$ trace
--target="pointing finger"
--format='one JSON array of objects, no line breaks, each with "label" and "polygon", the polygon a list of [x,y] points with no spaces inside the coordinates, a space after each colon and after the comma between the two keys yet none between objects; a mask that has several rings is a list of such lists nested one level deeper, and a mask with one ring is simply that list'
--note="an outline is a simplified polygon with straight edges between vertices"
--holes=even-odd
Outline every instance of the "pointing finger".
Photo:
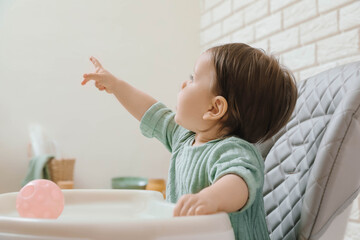
[{"label": "pointing finger", "polygon": [[91,56],[90,59],[92,63],[93,63],[96,68],[102,68],[102,65],[100,63],[95,57]]}]

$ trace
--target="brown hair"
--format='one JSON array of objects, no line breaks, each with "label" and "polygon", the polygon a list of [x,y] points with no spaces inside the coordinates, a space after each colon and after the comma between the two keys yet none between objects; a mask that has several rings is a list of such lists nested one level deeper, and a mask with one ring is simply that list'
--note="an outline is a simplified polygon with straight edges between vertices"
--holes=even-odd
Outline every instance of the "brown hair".
[{"label": "brown hair", "polygon": [[251,143],[262,142],[272,137],[288,122],[295,107],[297,96],[297,90],[294,78],[292,73],[279,64],[278,60],[271,56],[266,55],[264,51],[249,46],[241,43],[232,43],[211,48],[207,50],[212,56],[216,72],[216,80],[214,86],[214,90],[215,94],[223,96],[228,102],[228,110],[224,120],[223,129],[228,130],[228,136],[235,135]]}]

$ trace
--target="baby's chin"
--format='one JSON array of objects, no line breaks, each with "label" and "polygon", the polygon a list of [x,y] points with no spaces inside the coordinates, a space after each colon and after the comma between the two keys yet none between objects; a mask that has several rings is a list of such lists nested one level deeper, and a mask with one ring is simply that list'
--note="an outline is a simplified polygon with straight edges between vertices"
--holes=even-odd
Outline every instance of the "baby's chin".
[{"label": "baby's chin", "polygon": [[175,113],[174,119],[176,124],[180,125],[180,126],[184,127],[182,124],[181,120],[179,118],[177,113]]},{"label": "baby's chin", "polygon": [[174,119],[176,123],[180,125],[179,121],[178,112],[178,106],[176,103],[175,108],[175,114]]},{"label": "baby's chin", "polygon": [[177,116],[178,116],[176,112],[174,118],[174,119],[176,123],[176,124],[180,125],[179,120]]},{"label": "baby's chin", "polygon": [[176,124],[177,124],[186,129],[190,131],[192,131],[192,130],[185,126],[181,120],[179,118],[176,112],[174,118]]}]

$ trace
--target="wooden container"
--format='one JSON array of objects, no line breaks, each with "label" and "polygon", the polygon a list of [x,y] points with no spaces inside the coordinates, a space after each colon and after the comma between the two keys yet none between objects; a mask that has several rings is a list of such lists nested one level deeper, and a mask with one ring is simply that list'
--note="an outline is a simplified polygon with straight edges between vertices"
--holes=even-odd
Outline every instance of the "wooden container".
[{"label": "wooden container", "polygon": [[57,184],[61,189],[73,189],[73,181],[58,181]]},{"label": "wooden container", "polygon": [[49,161],[48,166],[50,173],[51,180],[58,184],[60,188],[67,189],[72,189],[73,187],[73,177],[75,161],[75,158],[57,159],[54,158]]},{"label": "wooden container", "polygon": [[166,197],[166,184],[164,179],[150,179],[149,178],[148,183],[146,186],[146,190],[150,190],[157,191],[161,192],[163,195],[165,199]]}]

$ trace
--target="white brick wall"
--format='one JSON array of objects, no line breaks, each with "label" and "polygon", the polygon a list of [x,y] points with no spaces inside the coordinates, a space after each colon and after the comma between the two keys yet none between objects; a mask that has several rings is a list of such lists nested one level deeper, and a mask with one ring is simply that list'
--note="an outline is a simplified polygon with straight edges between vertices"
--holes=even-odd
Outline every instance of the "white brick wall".
[{"label": "white brick wall", "polygon": [[315,44],[310,44],[312,45],[308,45],[298,48],[297,48],[289,52],[284,53],[281,57],[281,62],[287,66],[291,69],[295,71],[302,68],[314,65],[315,61]]},{"label": "white brick wall", "polygon": [[221,0],[204,0],[202,5],[199,6],[203,7],[205,8],[200,10],[205,11],[206,11],[221,2],[223,1]]},{"label": "white brick wall", "polygon": [[270,11],[273,12],[278,10],[288,5],[297,1],[298,0],[274,0],[270,1]]},{"label": "white brick wall", "polygon": [[262,19],[255,24],[255,38],[259,39],[263,37],[279,31],[281,30],[281,14],[279,11],[278,13],[271,15]]},{"label": "white brick wall", "polygon": [[295,24],[301,23],[307,19],[311,18],[315,16],[316,16],[317,11],[316,6],[316,0],[302,0],[284,9],[283,11],[284,19],[287,21],[284,21],[284,27],[287,28]]},{"label": "white brick wall", "polygon": [[217,21],[225,17],[231,13],[231,0],[223,0],[219,5],[215,7],[212,11],[213,20],[216,21]]},{"label": "white brick wall", "polygon": [[235,42],[248,42],[246,43],[254,42],[255,38],[255,31],[254,26],[248,26],[243,28],[242,28],[239,30],[238,30],[232,34],[232,41]]},{"label": "white brick wall", "polygon": [[318,61],[321,63],[329,62],[331,60],[335,59],[354,55],[359,53],[359,29],[354,29],[354,30],[347,32],[342,33],[333,37],[317,42],[317,53]]},{"label": "white brick wall", "polygon": [[294,73],[299,81],[326,69],[353,61],[360,61],[360,0],[199,0],[201,8],[200,36],[201,44],[203,50],[216,45],[229,42],[243,42],[255,47],[261,48],[278,56],[283,64],[287,65]]},{"label": "white brick wall", "polygon": [[248,24],[256,20],[260,19],[268,14],[268,0],[258,0],[256,1],[247,7],[243,10],[244,13],[245,23]]},{"label": "white brick wall", "polygon": [[244,23],[243,20],[243,13],[241,12],[237,12],[235,13],[223,21],[223,34],[230,32],[230,31],[238,29],[242,27]]},{"label": "white brick wall", "polygon": [[279,33],[271,36],[269,40],[270,40],[270,48],[276,50],[277,53],[281,53],[281,52],[294,48],[299,45],[299,29],[298,27],[294,27],[289,29],[282,31]]},{"label": "white brick wall", "polygon": [[300,25],[300,42],[301,44],[305,44],[329,35],[336,33],[338,29],[337,18],[337,11],[333,11],[326,14],[318,16],[310,21],[304,23]]},{"label": "white brick wall", "polygon": [[342,8],[339,13],[340,23],[340,30],[346,30],[353,27],[357,27],[360,21],[360,1],[356,1],[348,6]]},{"label": "white brick wall", "polygon": [[221,37],[221,23],[216,23],[218,24],[212,25],[201,33],[200,38],[200,43],[203,44],[209,41],[215,40],[217,38]]},{"label": "white brick wall", "polygon": [[255,2],[257,0],[242,0],[240,1],[233,1],[233,10],[238,10],[238,9],[246,6],[250,4]]},{"label": "white brick wall", "polygon": [[332,9],[341,8],[341,6],[351,2],[354,2],[354,0],[318,0],[319,12],[321,13]]}]

